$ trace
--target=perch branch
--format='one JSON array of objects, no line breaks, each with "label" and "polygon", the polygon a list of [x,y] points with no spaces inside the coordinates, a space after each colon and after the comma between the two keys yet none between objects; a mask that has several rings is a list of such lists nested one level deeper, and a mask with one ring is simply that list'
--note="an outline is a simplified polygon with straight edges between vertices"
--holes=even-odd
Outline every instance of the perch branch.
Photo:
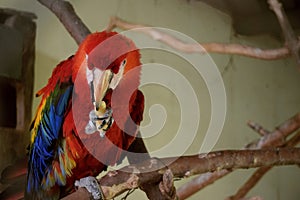
[{"label": "perch branch", "polygon": [[163,174],[161,180],[157,182],[155,181],[148,183],[150,182],[145,182],[140,184],[139,188],[146,192],[148,199],[159,199],[164,200],[162,199],[168,200],[172,200],[176,199],[176,190],[173,183],[174,181],[174,176],[171,170],[169,169],[167,169]]},{"label": "perch branch", "polygon": [[269,6],[270,4],[270,9],[273,10],[277,17],[277,18],[282,30],[287,46],[294,57],[295,57],[299,67],[300,67],[300,60],[299,51],[300,47],[298,41],[298,40],[293,30],[285,13],[283,7],[282,9],[282,4],[277,1],[279,0],[268,0]]},{"label": "perch branch", "polygon": [[115,28],[119,28],[124,30],[128,30],[137,28],[135,31],[141,32],[149,36],[155,40],[157,40],[173,48],[183,52],[190,53],[207,53],[205,52],[228,54],[233,54],[251,57],[260,59],[269,60],[280,59],[288,57],[290,54],[289,48],[285,47],[274,49],[268,49],[264,50],[262,49],[244,45],[236,44],[212,43],[190,44],[184,42],[172,36],[162,32],[152,27],[136,24],[130,23],[119,18],[115,16],[110,18],[111,19],[106,29],[107,31],[111,31]]},{"label": "perch branch", "polygon": [[262,136],[264,136],[270,133],[271,132],[267,130],[257,123],[256,123],[252,121],[248,121],[247,125],[252,129]]},{"label": "perch branch", "polygon": [[[168,169],[164,172],[162,179],[162,180],[159,184],[159,188],[161,192],[166,198],[166,199],[171,200],[176,199],[176,190],[174,186],[174,182],[172,170]],[[150,197],[149,199],[151,199]]]},{"label": "perch branch", "polygon": [[[272,132],[268,134],[267,134],[259,140],[257,141],[252,142],[247,145],[246,144],[246,148],[262,148],[274,146],[279,146],[283,144],[286,137],[291,134],[296,130],[300,128],[300,113],[297,113],[297,114],[286,121],[280,125]],[[180,199],[184,199],[188,197],[219,179],[223,177],[232,172],[233,171],[229,170],[225,169],[220,172],[215,172],[207,174],[203,174],[195,178],[190,182],[187,183],[183,185],[177,189],[177,194]],[[185,190],[185,188],[189,188],[189,190]]]},{"label": "perch branch", "polygon": [[[181,178],[207,172],[215,171],[219,171],[223,169],[240,169],[253,168],[265,166],[300,164],[300,148],[277,148],[275,149],[247,150],[231,150],[212,152],[207,154],[203,154],[190,156],[184,156],[177,158],[173,163],[174,158],[162,158],[159,163],[156,159],[151,159],[139,164],[127,166],[117,171],[110,172],[99,180],[102,190],[106,199],[110,199],[128,190],[138,187],[143,184],[158,184],[162,179],[163,174],[167,171],[163,163],[172,163],[168,165],[168,167],[176,178]],[[77,192],[76,192],[64,198],[64,200],[73,199],[77,199]],[[88,199],[89,195],[86,191],[86,199]]]},{"label": "perch branch", "polygon": [[53,12],[61,22],[67,30],[77,43],[79,45],[90,32],[86,25],[85,25],[76,13],[73,7],[69,2],[62,0],[36,0]]},{"label": "perch branch", "polygon": [[[258,182],[268,171],[272,169],[272,166],[268,166],[266,167],[262,167],[256,170],[253,174],[237,192],[236,194],[228,198],[228,200],[238,200],[244,197]],[[300,141],[300,132],[294,135],[294,136],[283,145],[285,147],[289,147],[296,146]]]}]

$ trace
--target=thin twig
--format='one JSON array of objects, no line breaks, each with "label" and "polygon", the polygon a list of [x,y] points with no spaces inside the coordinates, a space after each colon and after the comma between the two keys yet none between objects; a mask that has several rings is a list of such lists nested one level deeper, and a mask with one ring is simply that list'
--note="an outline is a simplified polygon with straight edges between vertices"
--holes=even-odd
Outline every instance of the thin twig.
[{"label": "thin twig", "polygon": [[196,192],[209,185],[214,183],[217,180],[223,177],[232,171],[231,169],[225,169],[217,171],[205,173],[192,179],[192,180],[178,188],[177,191],[177,195],[179,198],[180,199],[185,199],[187,198]]},{"label": "thin twig", "polygon": [[[273,168],[273,166],[268,166],[266,167],[262,167],[256,170],[250,178],[245,182],[243,186],[239,187],[241,188],[236,192],[236,194],[228,198],[228,200],[238,200],[246,196],[246,195],[259,181],[267,172]],[[300,141],[300,131],[297,133],[282,146],[286,147],[289,147],[296,146]]]},{"label": "thin twig", "polygon": [[106,29],[108,31],[112,31],[115,27],[125,30],[135,29],[135,30],[143,33],[149,36],[155,40],[157,40],[173,48],[183,52],[190,53],[205,53],[207,52],[212,53],[233,54],[251,57],[261,59],[268,60],[272,60],[285,58],[289,56],[290,52],[287,47],[283,47],[275,49],[268,49],[264,50],[259,48],[243,45],[237,44],[212,43],[189,44],[182,41],[168,34],[162,32],[158,30],[153,27],[137,24],[130,23],[115,16],[113,16],[110,21]]},{"label": "thin twig", "polygon": [[248,126],[262,136],[264,136],[270,133],[271,132],[267,130],[257,123],[256,123],[252,121],[248,121],[247,124]]},{"label": "thin twig", "polygon": [[[246,145],[245,149],[250,148],[264,148],[273,146],[275,147],[284,144],[285,138],[296,130],[300,128],[300,113],[297,113],[297,114],[281,124],[272,132],[271,133],[266,135],[259,140],[258,141],[254,141]],[[218,172],[215,172],[207,174],[203,174],[197,177],[191,182],[189,182],[183,185],[177,189],[177,194],[179,198],[180,199],[184,199],[192,195],[207,186],[211,184],[215,181],[223,177],[232,172],[231,170],[224,169],[222,173],[218,174]],[[185,190],[184,188],[189,188],[189,190]]]},{"label": "thin twig", "polygon": [[263,137],[261,137],[258,141],[251,144],[246,147],[251,148],[257,149],[260,148],[272,147],[270,146],[277,147],[283,145],[285,142],[285,138],[295,131],[300,128],[300,113],[297,113],[297,114],[283,123],[276,127],[274,131],[272,133],[268,134]]},{"label": "thin twig", "polygon": [[268,166],[266,167],[262,167],[256,170],[248,180],[246,181],[242,187],[240,187],[236,194],[232,196],[227,198],[226,200],[238,200],[243,198],[258,182],[271,168],[272,170],[272,166]]},{"label": "thin twig", "polygon": [[270,9],[273,10],[277,17],[279,23],[281,27],[285,40],[290,51],[296,59],[297,62],[300,68],[300,60],[299,51],[300,47],[298,43],[298,40],[293,30],[285,13],[283,7],[282,9],[282,4],[277,1],[279,0],[268,0],[269,6],[270,4]]}]

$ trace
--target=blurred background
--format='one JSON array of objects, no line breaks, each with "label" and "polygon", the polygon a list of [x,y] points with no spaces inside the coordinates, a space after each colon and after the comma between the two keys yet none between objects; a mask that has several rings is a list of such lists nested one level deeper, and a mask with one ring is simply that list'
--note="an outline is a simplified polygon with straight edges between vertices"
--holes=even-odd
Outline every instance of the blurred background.
[{"label": "blurred background", "polygon": [[[200,43],[208,42],[237,43],[267,49],[283,47],[284,40],[275,15],[269,10],[267,1],[261,0],[209,0],[102,0],[91,0],[87,1],[69,0],[83,21],[93,32],[105,30],[111,16],[117,16],[129,22],[165,28],[180,32]],[[234,55],[220,54],[199,55],[199,63],[201,68],[216,66],[224,83],[227,98],[225,103],[227,110],[225,124],[213,150],[238,149],[260,137],[246,126],[246,121],[252,120],[261,124],[267,129],[272,130],[281,123],[298,112],[300,107],[300,73],[293,58],[268,61]],[[186,133],[186,137],[182,136],[185,141],[192,140],[182,153],[186,155],[199,153],[200,148],[209,125],[212,111],[210,95],[208,91],[209,86],[193,66],[181,57],[167,51],[160,51],[153,49],[141,49],[142,63],[154,67],[158,63],[168,66],[181,74],[189,83],[196,96],[198,110],[188,103],[182,104],[180,98],[192,98],[184,88],[181,79],[168,75],[162,76],[170,86],[176,88],[176,92],[161,84],[147,84],[141,85],[141,89],[144,93],[146,101],[142,135],[151,135],[145,141],[151,155],[161,157],[178,155],[175,149],[167,149],[162,152],[155,154],[178,135],[181,120],[187,120],[180,132]],[[34,93],[43,87],[47,82],[56,64],[76,52],[77,45],[56,17],[46,8],[34,0],[21,1],[17,0],[0,0],[0,8],[10,8],[34,13],[37,17],[36,21],[36,44],[34,68]],[[248,196],[261,196],[264,200],[284,199],[295,200],[300,198],[300,192],[298,186],[300,178],[300,171],[298,166],[285,166],[272,169],[256,186]],[[194,195],[189,199],[222,199],[235,193],[238,188],[244,183],[254,169],[236,171]],[[9,135],[1,135],[0,145],[1,155],[1,169],[25,151],[27,136],[22,138],[23,142],[11,141],[7,143]],[[284,0],[284,5],[294,29],[299,33],[300,23],[300,3],[296,0]],[[7,128],[17,127],[15,118],[19,113],[8,111],[0,117],[8,117],[12,119],[0,124]],[[15,98],[15,92],[6,95],[9,85],[1,91],[1,101]],[[12,72],[8,70],[2,70],[1,74],[16,77],[22,77],[22,73],[16,69]],[[8,146],[18,143],[21,150],[14,150],[14,156],[9,156],[6,150]],[[150,70],[143,70],[142,81],[158,75]],[[1,51],[8,51],[11,43],[3,42],[9,40],[1,36]],[[127,199],[145,199],[143,192],[137,190]],[[194,126],[189,126],[189,120],[192,125],[200,112],[199,128],[195,130]],[[33,116],[40,100],[39,98],[33,98],[32,111]],[[17,45],[21,42],[13,38],[16,48],[14,52],[20,53]],[[182,113],[188,110],[190,115],[182,119]],[[176,186],[180,186],[189,179],[176,182]],[[17,66],[20,61],[16,59],[10,66]],[[183,144],[179,141],[175,141],[178,148]],[[195,138],[191,138],[190,133],[196,132]],[[5,101],[11,103],[14,109],[14,101]],[[6,106],[1,106],[1,113],[3,111]],[[151,37],[146,40],[151,42]],[[0,105],[8,105],[6,102]],[[157,131],[157,125],[161,126]]]}]

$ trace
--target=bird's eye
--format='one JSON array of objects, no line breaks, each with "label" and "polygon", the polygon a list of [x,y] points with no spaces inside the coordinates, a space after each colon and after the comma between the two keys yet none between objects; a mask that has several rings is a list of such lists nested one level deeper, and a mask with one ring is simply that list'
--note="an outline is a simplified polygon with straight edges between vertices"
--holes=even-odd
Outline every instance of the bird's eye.
[{"label": "bird's eye", "polygon": [[127,60],[125,58],[122,62],[122,66],[124,66],[126,64]]}]

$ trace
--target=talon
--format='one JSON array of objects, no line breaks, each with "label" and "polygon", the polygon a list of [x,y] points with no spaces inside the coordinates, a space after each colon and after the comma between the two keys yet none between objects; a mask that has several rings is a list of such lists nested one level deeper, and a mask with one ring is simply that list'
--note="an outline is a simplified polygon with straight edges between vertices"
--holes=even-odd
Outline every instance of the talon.
[{"label": "talon", "polygon": [[85,187],[95,200],[105,200],[103,193],[100,186],[99,185],[95,177],[90,176],[88,177],[83,178],[79,180],[76,180],[75,182],[75,186],[78,187]]},{"label": "talon", "polygon": [[104,120],[108,118],[108,116],[103,116],[105,117],[96,117],[92,120],[96,121],[99,121]]},{"label": "talon", "polygon": [[111,126],[113,122],[112,114],[112,110],[111,108],[107,108],[105,102],[99,107],[104,108],[108,109],[104,111],[98,111],[94,110],[90,111],[89,116],[90,119],[88,123],[85,128],[85,133],[87,134],[91,134],[96,132],[97,131],[99,132],[101,137],[104,137],[106,132]]},{"label": "talon", "polygon": [[98,130],[102,129],[106,124],[106,120],[103,120],[100,126],[98,126]]},{"label": "talon", "polygon": [[102,139],[104,137],[106,132],[102,130],[99,130],[99,134]]},{"label": "talon", "polygon": [[107,131],[110,127],[112,124],[112,120],[113,122],[112,118],[110,118],[106,125],[107,125],[107,127],[102,129],[105,131]]},{"label": "talon", "polygon": [[94,133],[97,129],[95,125],[92,121],[89,121],[85,128],[85,132],[86,134],[90,134]]}]

